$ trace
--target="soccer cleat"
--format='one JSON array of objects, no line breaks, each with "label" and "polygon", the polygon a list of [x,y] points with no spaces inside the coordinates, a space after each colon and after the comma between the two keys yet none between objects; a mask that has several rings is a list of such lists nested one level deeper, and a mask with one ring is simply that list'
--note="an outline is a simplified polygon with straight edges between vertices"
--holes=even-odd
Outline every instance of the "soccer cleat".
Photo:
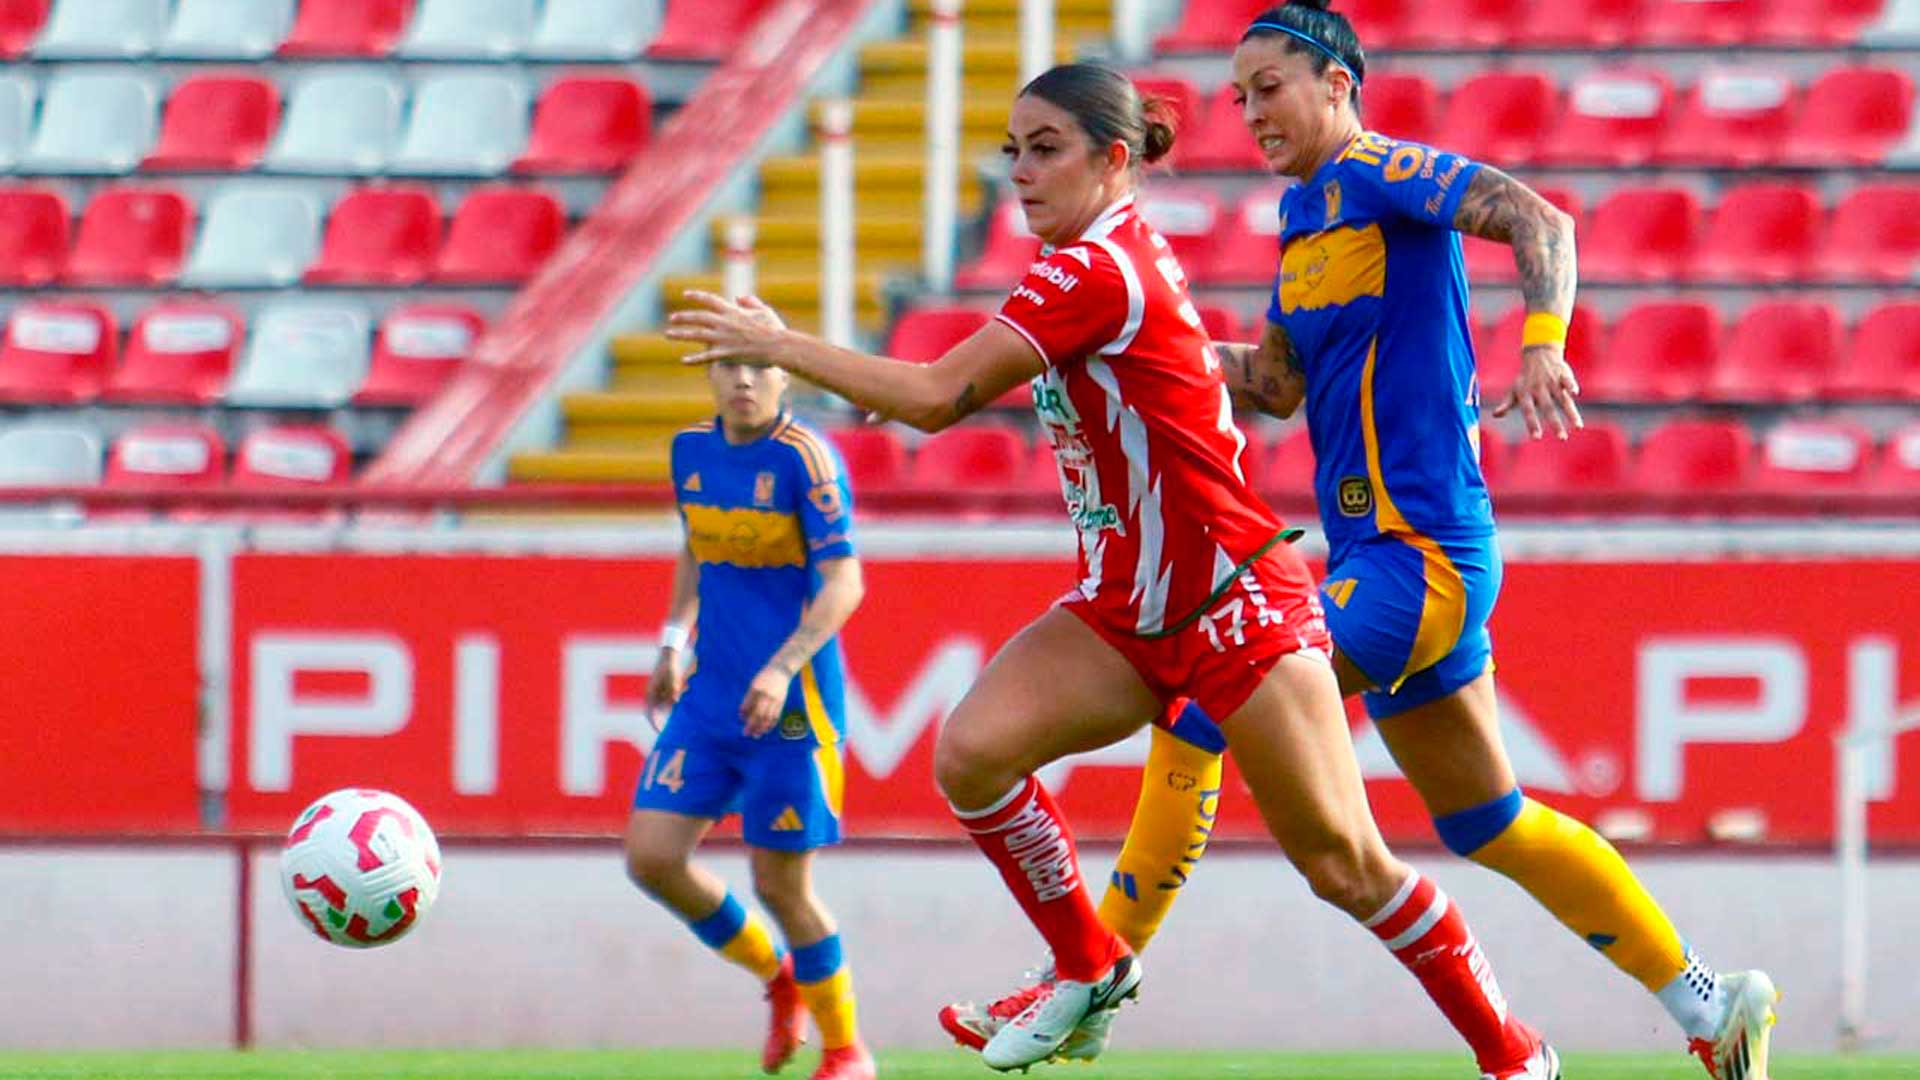
[{"label": "soccer cleat", "polygon": [[1535,1050],[1519,1068],[1509,1071],[1482,1074],[1482,1080],[1561,1080],[1561,1067],[1557,1052],[1543,1040],[1538,1040]]},{"label": "soccer cleat", "polygon": [[1087,1017],[1099,1011],[1114,1009],[1137,994],[1142,972],[1138,959],[1130,954],[1121,956],[1102,977],[1089,983],[1065,978],[1039,984],[1031,1002],[1019,1014],[1003,1024],[981,1050],[986,1065],[997,1070],[1022,1069],[1054,1057]]},{"label": "soccer cleat", "polygon": [[765,997],[770,1007],[769,1031],[763,1048],[761,1063],[764,1073],[775,1074],[783,1068],[806,1038],[807,1013],[795,979],[791,955],[782,959],[780,970],[767,984]]},{"label": "soccer cleat", "polygon": [[943,1007],[938,1014],[940,1024],[961,1046],[977,1051],[983,1050],[985,1046],[1004,1024],[1024,1011],[1041,991],[1044,982],[1028,984],[983,1008],[972,1002],[953,1003]]},{"label": "soccer cleat", "polygon": [[1774,1006],[1780,995],[1769,977],[1761,970],[1722,975],[1721,984],[1727,1003],[1727,1013],[1714,1039],[1694,1038],[1688,1049],[1701,1060],[1713,1080],[1768,1080],[1771,1029],[1776,1021]]},{"label": "soccer cleat", "polygon": [[1068,1061],[1091,1062],[1100,1056],[1107,1048],[1111,1039],[1112,1026],[1118,1011],[1116,1006],[1091,1013],[1078,1025],[1057,1052],[1057,1058]]},{"label": "soccer cleat", "polygon": [[848,1046],[825,1049],[819,1066],[809,1080],[876,1080],[876,1065],[870,1053],[862,1043],[856,1041]]}]

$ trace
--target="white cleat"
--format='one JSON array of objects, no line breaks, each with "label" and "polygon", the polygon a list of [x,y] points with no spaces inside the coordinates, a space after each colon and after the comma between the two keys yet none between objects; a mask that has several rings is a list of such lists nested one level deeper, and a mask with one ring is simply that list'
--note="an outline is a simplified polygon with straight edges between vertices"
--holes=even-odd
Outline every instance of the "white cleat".
[{"label": "white cleat", "polygon": [[1557,1052],[1542,1040],[1534,1053],[1519,1070],[1497,1074],[1483,1073],[1480,1080],[1561,1080],[1561,1067]]},{"label": "white cleat", "polygon": [[1086,1019],[1097,1013],[1110,1011],[1137,994],[1142,972],[1138,958],[1128,954],[1119,958],[1104,976],[1090,983],[1060,978],[1042,985],[1029,1006],[994,1033],[981,1051],[986,1065],[1000,1071],[1026,1068],[1056,1056]]},{"label": "white cleat", "polygon": [[1117,1006],[1094,1012],[1085,1017],[1059,1049],[1056,1056],[1060,1059],[1068,1061],[1091,1062],[1099,1057],[1107,1048],[1110,1042],[1113,1023],[1118,1013]]},{"label": "white cleat", "polygon": [[1703,1062],[1713,1080],[1768,1080],[1771,1030],[1776,1020],[1774,1006],[1780,995],[1769,976],[1762,971],[1748,971],[1721,976],[1721,986],[1727,1002],[1727,1014],[1713,1040],[1693,1039],[1689,1049]]}]

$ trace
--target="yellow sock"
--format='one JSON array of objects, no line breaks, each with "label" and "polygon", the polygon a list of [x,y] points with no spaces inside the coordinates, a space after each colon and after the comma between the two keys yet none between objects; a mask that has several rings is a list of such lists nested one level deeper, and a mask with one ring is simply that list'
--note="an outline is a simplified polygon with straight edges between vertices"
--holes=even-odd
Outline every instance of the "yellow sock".
[{"label": "yellow sock", "polygon": [[850,1045],[857,1040],[856,999],[849,970],[843,960],[840,939],[836,932],[815,943],[793,948],[795,975],[801,996],[820,1031],[823,1045],[827,1050]]},{"label": "yellow sock", "polygon": [[1136,951],[1142,951],[1157,932],[1187,876],[1206,849],[1217,811],[1222,772],[1221,754],[1195,746],[1157,726],[1152,729],[1151,747],[1132,821],[1098,912],[1101,921],[1125,940]]},{"label": "yellow sock", "polygon": [[1495,838],[1470,853],[1469,858],[1516,881],[1568,927],[1651,991],[1659,991],[1687,967],[1686,950],[1674,925],[1612,845],[1586,825],[1528,798],[1517,818]]},{"label": "yellow sock", "polygon": [[712,914],[689,924],[696,936],[728,960],[750,971],[763,982],[771,981],[778,973],[781,965],[781,955],[764,921],[750,912],[729,892]]}]

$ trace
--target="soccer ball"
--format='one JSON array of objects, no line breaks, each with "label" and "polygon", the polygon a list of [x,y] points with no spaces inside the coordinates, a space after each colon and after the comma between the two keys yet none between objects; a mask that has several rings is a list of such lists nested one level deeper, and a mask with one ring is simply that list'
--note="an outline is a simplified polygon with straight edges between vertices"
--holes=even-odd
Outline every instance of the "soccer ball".
[{"label": "soccer ball", "polygon": [[334,791],[316,800],[297,817],[281,855],[281,884],[297,916],[324,941],[348,947],[365,948],[388,944],[405,935],[426,916],[438,894],[441,871],[439,847],[430,827],[413,807],[396,795],[375,789],[351,788]]}]

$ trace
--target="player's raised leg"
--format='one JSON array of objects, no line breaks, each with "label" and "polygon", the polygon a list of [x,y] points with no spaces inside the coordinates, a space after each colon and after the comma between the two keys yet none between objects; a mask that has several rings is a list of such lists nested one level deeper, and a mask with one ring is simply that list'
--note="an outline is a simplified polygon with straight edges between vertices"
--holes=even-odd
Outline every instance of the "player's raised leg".
[{"label": "player's raised leg", "polygon": [[988,1065],[1005,1070],[1050,1058],[1088,1013],[1112,1007],[1136,991],[1141,972],[1126,942],[1100,921],[1081,873],[1071,831],[1053,799],[1033,775],[1035,769],[1067,755],[1109,745],[1133,733],[1153,715],[1159,704],[1129,663],[1076,616],[1056,606],[1006,644],[946,721],[935,749],[935,776],[962,825],[999,871],[1010,891],[1053,952],[1058,977],[986,1044],[983,1053]]},{"label": "player's raised leg", "polygon": [[1269,828],[1317,896],[1362,922],[1409,970],[1471,1048],[1485,1077],[1547,1080],[1558,1075],[1557,1060],[1541,1038],[1511,1015],[1490,966],[1458,907],[1437,886],[1389,853],[1368,808],[1336,681],[1325,661],[1298,653],[1281,659],[1250,699],[1223,724],[1231,750]]},{"label": "player's raised leg", "polygon": [[1449,849],[1516,881],[1573,932],[1655,995],[1688,1038],[1690,1049],[1719,1080],[1735,1076],[1756,1080],[1765,1078],[1775,995],[1771,981],[1759,971],[1721,977],[1684,942],[1674,924],[1615,848],[1588,826],[1528,797],[1519,789],[1499,734],[1493,676],[1485,671],[1460,689],[1375,721],[1386,744],[1432,814],[1440,837]]}]

